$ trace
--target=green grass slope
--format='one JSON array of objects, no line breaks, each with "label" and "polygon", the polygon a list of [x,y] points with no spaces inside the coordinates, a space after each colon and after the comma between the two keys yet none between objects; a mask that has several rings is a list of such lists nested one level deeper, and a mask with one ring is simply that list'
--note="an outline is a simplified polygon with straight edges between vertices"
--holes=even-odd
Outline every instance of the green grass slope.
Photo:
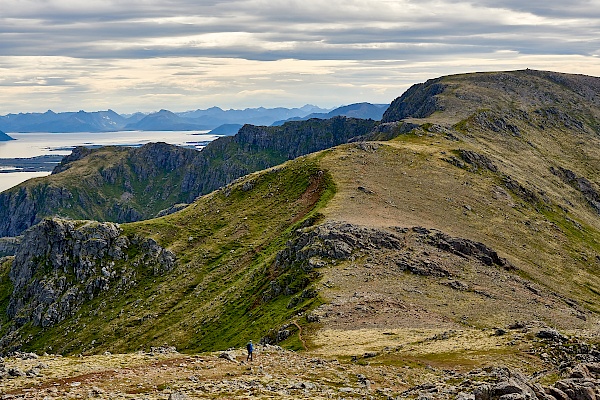
[{"label": "green grass slope", "polygon": [[[153,274],[141,263],[135,267],[136,279],[125,292],[117,286],[88,302],[74,315],[55,326],[44,328],[28,323],[19,330],[27,349],[67,353],[75,352],[128,351],[168,344],[187,351],[208,350],[242,345],[250,338],[257,340],[267,335],[301,310],[313,307],[318,300],[314,296],[303,298],[288,307],[291,298],[302,292],[317,277],[298,269],[279,270],[273,267],[274,258],[298,226],[317,219],[317,212],[334,193],[335,187],[329,176],[318,168],[318,157],[313,156],[288,163],[276,169],[257,173],[200,199],[180,212],[153,220],[123,225],[124,235],[132,238],[139,235],[151,237],[177,255],[176,267],[170,272],[160,275]],[[3,305],[11,288],[6,265],[0,283]],[[275,283],[284,289],[280,295],[263,298],[264,293]],[[4,335],[11,325],[3,324],[2,329]]]}]

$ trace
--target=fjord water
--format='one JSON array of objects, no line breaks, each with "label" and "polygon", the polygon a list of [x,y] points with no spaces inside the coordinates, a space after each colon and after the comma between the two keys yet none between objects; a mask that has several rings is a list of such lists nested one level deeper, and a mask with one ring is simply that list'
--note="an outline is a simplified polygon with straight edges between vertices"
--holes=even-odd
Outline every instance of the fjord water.
[{"label": "fjord water", "polygon": [[[0,142],[0,159],[6,159],[27,158],[45,155],[68,155],[74,147],[79,146],[93,147],[110,145],[129,146],[135,147],[152,142],[163,142],[200,150],[209,142],[217,138],[217,135],[208,135],[206,131],[118,131],[114,132],[48,133],[9,133],[16,140],[4,142]],[[12,170],[15,172],[0,172],[0,192],[12,187],[30,178],[48,175],[50,172],[20,172]]]}]

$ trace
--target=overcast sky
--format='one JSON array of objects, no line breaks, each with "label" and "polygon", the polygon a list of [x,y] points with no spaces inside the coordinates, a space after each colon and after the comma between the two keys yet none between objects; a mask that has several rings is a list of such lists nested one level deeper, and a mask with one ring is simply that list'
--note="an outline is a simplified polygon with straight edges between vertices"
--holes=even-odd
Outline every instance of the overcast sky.
[{"label": "overcast sky", "polygon": [[2,0],[0,12],[0,116],[10,112],[100,110],[111,108],[118,112],[151,111],[163,108],[180,111],[217,106],[224,108],[299,106],[308,103],[329,107],[358,102],[389,103],[412,84],[443,75],[465,72],[532,68],[600,76],[600,0],[491,0],[471,1],[449,0],[346,0],[224,0]]}]

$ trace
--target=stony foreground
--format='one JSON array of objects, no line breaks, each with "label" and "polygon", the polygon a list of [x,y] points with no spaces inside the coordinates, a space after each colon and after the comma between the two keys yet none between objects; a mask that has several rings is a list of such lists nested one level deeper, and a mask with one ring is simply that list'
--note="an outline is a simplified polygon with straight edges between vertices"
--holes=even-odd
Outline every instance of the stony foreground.
[{"label": "stony foreground", "polygon": [[[32,353],[17,353],[0,361],[0,399],[148,399],[180,400],[185,399],[292,399],[303,398],[326,399],[379,399],[536,400],[594,400],[600,397],[600,353],[592,346],[576,341],[550,329],[538,331],[535,339],[523,343],[529,358],[524,364],[548,367],[533,373],[519,372],[517,368],[499,366],[503,360],[499,357],[497,366],[490,365],[470,369],[464,364],[453,369],[446,369],[437,364],[422,363],[399,350],[389,349],[353,356],[327,357],[311,351],[297,352],[285,350],[278,346],[258,346],[253,362],[247,362],[245,350],[233,349],[223,352],[188,355],[178,353],[174,347],[152,348],[150,352],[69,357],[53,355],[38,356]],[[432,347],[439,341],[452,341],[453,332],[428,339]],[[506,340],[512,333],[500,331],[491,335]],[[395,353],[402,357],[402,362],[392,357]]]}]

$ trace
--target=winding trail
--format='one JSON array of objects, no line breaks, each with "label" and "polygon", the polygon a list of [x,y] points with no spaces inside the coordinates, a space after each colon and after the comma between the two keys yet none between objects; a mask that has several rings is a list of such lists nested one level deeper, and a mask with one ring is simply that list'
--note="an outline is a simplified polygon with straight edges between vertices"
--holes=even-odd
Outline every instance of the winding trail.
[{"label": "winding trail", "polygon": [[304,350],[308,350],[306,343],[302,337],[302,327],[298,324],[296,320],[293,320],[292,323],[297,327],[299,331],[298,333],[298,337],[301,342],[303,346]]}]

